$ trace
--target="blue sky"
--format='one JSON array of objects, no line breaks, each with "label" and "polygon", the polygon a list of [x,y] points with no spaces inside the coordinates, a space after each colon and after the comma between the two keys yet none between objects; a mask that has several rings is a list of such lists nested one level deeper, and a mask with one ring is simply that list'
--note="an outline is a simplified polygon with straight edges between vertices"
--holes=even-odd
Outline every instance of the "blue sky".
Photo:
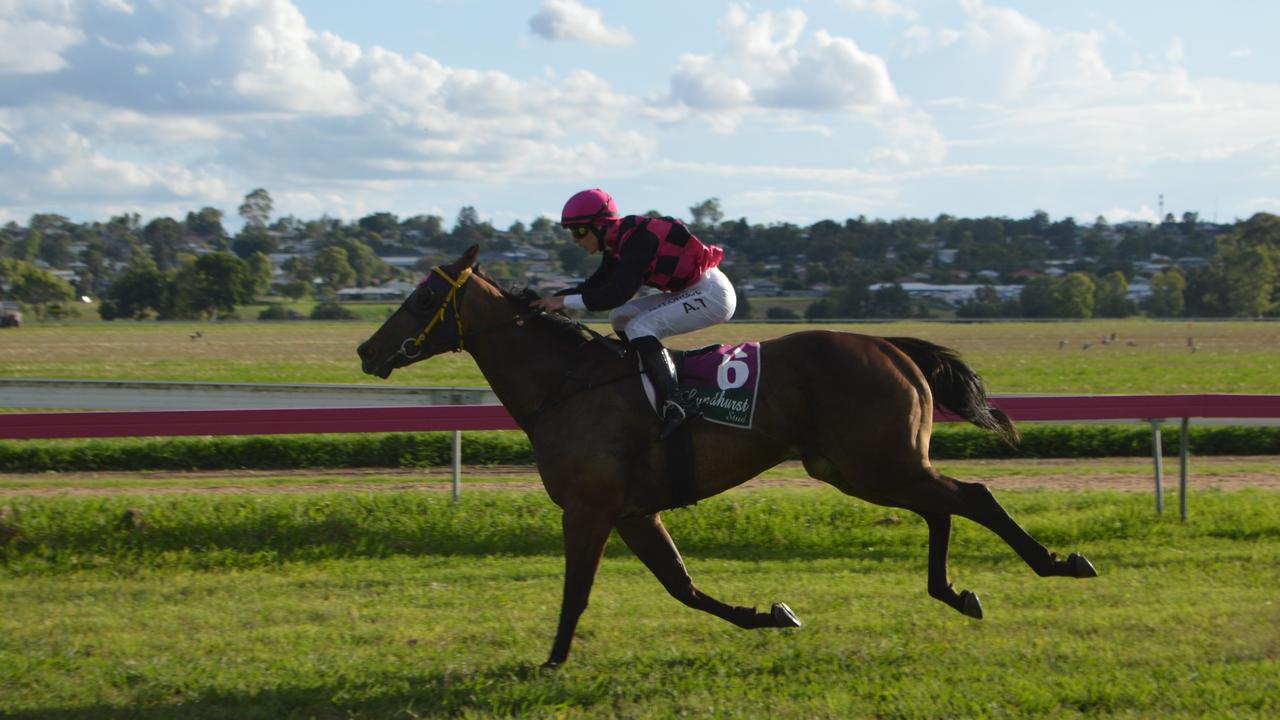
[{"label": "blue sky", "polygon": [[1280,4],[965,0],[799,0],[788,2],[541,0],[365,0],[0,0],[0,223],[50,211],[89,221],[124,212],[176,216],[210,204],[233,216],[243,196],[257,186],[270,190],[279,216],[356,218],[374,212],[441,214],[450,224],[465,204],[499,227],[557,213],[565,198],[582,187],[605,187],[626,212],[660,211],[687,218],[689,206],[717,196],[727,217],[805,224],[822,219],[1001,215],[1019,217],[1044,209],[1053,218],[1155,219],[1159,208],[1225,222],[1280,208],[1280,54],[1270,36],[1280,24]]}]

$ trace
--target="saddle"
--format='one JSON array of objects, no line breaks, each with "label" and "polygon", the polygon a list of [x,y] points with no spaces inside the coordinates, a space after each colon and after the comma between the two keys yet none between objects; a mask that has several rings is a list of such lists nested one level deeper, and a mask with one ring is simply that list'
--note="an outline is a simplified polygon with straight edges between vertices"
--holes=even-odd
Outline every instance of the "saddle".
[{"label": "saddle", "polygon": [[[701,418],[713,423],[747,429],[751,428],[760,373],[759,343],[745,343],[737,345],[715,344],[692,350],[669,350],[677,370],[677,375],[684,400],[698,410]],[[667,439],[667,475],[670,485],[666,493],[671,507],[682,507],[694,504],[697,498],[692,434],[689,423],[685,423]],[[640,376],[642,387],[651,407],[657,413],[655,394],[651,382],[641,367]],[[603,337],[620,356],[634,355],[625,343]]]}]

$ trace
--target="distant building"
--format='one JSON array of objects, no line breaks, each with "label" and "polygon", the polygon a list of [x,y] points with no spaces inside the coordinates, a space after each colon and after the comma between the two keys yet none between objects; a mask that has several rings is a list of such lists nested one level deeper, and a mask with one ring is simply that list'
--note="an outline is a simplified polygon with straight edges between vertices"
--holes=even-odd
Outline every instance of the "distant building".
[{"label": "distant building", "polygon": [[[867,286],[873,292],[898,284],[910,297],[938,300],[956,306],[976,299],[976,290],[989,285],[981,284],[937,284],[909,282],[907,283],[877,283]],[[990,285],[1001,299],[1007,299],[1018,297],[1022,289],[1020,285]]]},{"label": "distant building", "polygon": [[356,300],[375,301],[401,301],[416,288],[415,284],[403,281],[392,281],[381,285],[373,286],[346,288],[340,289],[336,293],[339,300],[352,301]]}]

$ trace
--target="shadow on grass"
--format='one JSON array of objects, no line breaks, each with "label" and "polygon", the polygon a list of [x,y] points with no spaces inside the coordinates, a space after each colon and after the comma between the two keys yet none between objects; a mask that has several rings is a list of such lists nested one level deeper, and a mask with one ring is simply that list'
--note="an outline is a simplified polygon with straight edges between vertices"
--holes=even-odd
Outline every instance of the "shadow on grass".
[{"label": "shadow on grass", "polygon": [[0,717],[28,720],[100,720],[110,718],[140,718],[146,720],[220,718],[254,719],[384,717],[453,717],[476,714],[504,717],[541,716],[568,707],[590,710],[602,703],[642,699],[636,688],[622,683],[612,684],[564,678],[562,670],[545,670],[533,664],[509,662],[493,669],[471,672],[438,672],[394,678],[397,684],[408,684],[413,690],[390,690],[359,684],[309,687],[283,687],[244,693],[212,691],[192,697],[161,697],[150,688],[141,688],[134,704],[123,706],[100,704],[5,712],[0,709]]}]

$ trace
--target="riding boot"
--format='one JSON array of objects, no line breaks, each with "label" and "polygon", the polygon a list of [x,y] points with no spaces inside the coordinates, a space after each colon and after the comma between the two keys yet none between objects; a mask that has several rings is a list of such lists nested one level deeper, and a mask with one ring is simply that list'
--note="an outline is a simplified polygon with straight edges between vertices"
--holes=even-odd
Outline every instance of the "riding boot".
[{"label": "riding boot", "polygon": [[686,405],[679,389],[675,366],[668,351],[655,336],[644,336],[630,341],[640,357],[642,366],[650,379],[655,392],[655,402],[663,423],[660,437],[665,440],[687,419],[698,415],[696,410]]}]

